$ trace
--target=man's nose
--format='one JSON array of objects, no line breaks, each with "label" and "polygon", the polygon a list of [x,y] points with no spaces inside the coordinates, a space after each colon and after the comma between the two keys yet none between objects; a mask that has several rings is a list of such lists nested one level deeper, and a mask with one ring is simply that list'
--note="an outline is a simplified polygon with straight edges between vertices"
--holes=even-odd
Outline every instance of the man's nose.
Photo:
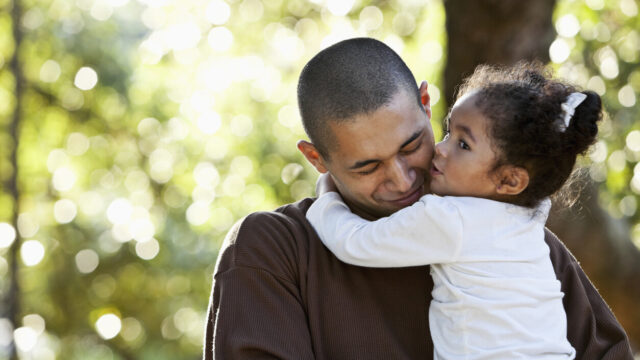
[{"label": "man's nose", "polygon": [[391,165],[388,170],[389,185],[390,185],[392,191],[402,192],[406,192],[410,190],[412,186],[415,181],[416,171],[411,168],[407,163],[405,159],[400,159],[393,161]]}]

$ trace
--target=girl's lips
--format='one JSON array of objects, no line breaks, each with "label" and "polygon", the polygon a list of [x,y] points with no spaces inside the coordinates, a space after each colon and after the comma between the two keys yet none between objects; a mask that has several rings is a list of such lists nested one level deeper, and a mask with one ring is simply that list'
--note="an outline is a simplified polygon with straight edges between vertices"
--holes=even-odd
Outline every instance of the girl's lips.
[{"label": "girl's lips", "polygon": [[444,174],[434,165],[431,165],[433,166],[430,169],[430,175],[432,176],[440,175]]}]

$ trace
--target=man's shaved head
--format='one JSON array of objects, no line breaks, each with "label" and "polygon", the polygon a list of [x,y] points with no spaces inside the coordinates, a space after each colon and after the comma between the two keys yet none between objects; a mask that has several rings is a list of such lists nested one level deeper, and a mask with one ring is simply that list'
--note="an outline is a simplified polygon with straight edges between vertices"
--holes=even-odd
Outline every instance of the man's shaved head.
[{"label": "man's shaved head", "polygon": [[348,120],[358,115],[371,113],[388,103],[397,92],[403,90],[415,95],[416,101],[420,107],[420,95],[413,75],[402,59],[389,47],[380,41],[369,38],[355,38],[340,42],[325,49],[312,58],[302,70],[298,84],[298,102],[301,116],[306,133],[321,155],[327,159],[334,140],[328,122]]}]

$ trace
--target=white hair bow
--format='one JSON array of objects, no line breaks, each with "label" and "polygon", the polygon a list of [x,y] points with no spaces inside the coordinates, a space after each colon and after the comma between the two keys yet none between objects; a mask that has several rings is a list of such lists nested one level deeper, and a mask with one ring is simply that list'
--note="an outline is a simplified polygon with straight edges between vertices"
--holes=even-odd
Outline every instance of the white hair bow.
[{"label": "white hair bow", "polygon": [[559,131],[564,132],[568,127],[577,107],[587,98],[586,94],[578,92],[574,92],[569,95],[566,100],[561,106],[563,111],[563,122],[559,126]]}]

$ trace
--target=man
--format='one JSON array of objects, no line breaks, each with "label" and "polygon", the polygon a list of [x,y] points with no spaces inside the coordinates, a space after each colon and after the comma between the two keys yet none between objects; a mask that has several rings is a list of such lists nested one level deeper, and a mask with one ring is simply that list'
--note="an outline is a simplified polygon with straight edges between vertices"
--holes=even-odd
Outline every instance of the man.
[{"label": "man", "polygon": [[[313,199],[305,199],[270,212],[251,214],[235,225],[228,235],[218,258],[205,338],[205,359],[245,359],[260,358],[295,359],[429,359],[434,356],[428,324],[428,306],[433,285],[427,267],[376,269],[352,266],[342,263],[325,248],[304,216]],[[299,107],[306,131],[311,141],[300,141],[297,147],[320,173],[329,173],[341,194],[354,212],[371,219],[387,215],[416,201],[428,188],[427,172],[433,153],[434,141],[428,113],[429,99],[425,83],[416,88],[413,76],[402,60],[387,46],[373,39],[350,39],[319,52],[303,69],[298,86]],[[577,263],[555,236],[549,232],[546,236],[555,270],[565,295],[563,300],[568,320],[568,338],[580,359],[632,359],[630,347],[625,333]]]}]

